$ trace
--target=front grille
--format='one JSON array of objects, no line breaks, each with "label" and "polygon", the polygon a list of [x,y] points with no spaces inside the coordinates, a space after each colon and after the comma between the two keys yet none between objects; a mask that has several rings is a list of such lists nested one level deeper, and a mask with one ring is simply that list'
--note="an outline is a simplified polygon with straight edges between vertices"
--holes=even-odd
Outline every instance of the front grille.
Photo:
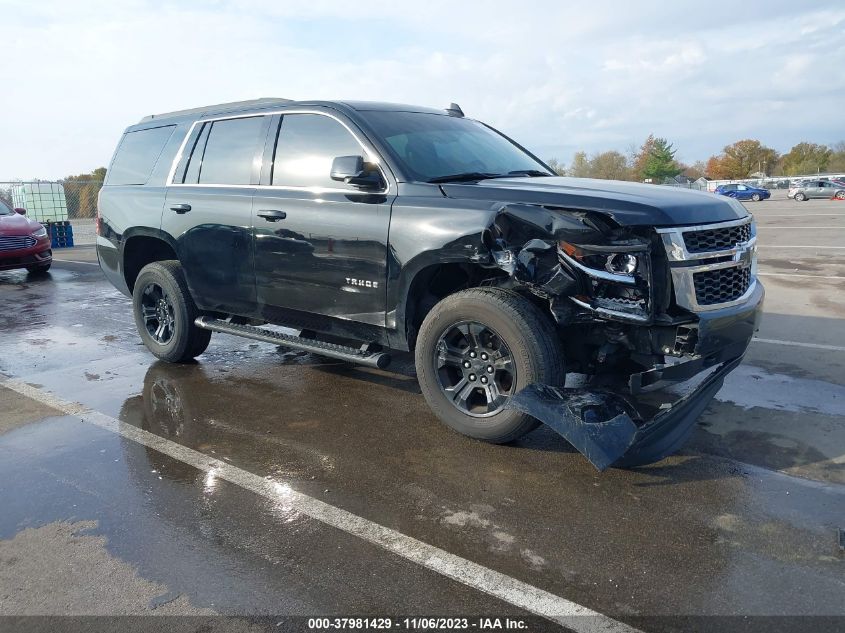
[{"label": "front grille", "polygon": [[747,292],[751,282],[751,267],[735,267],[725,268],[695,273],[693,276],[696,299],[699,305],[713,305],[725,303],[737,300]]},{"label": "front grille", "polygon": [[683,232],[683,237],[688,253],[703,253],[730,249],[739,244],[749,241],[751,234],[751,226],[749,222],[741,225],[687,232]]},{"label": "front grille", "polygon": [[754,278],[756,229],[750,216],[738,221],[697,226],[657,228],[664,246],[671,273],[676,305],[692,312],[717,310],[742,300],[755,286]]},{"label": "front grille", "polygon": [[31,236],[0,236],[0,252],[17,250],[29,248],[35,245],[37,240]]}]

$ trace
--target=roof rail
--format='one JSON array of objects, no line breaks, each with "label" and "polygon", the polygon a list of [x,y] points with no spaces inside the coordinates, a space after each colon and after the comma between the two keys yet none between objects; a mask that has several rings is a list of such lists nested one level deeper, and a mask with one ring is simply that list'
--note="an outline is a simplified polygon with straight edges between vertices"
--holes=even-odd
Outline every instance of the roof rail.
[{"label": "roof rail", "polygon": [[201,107],[181,110],[157,114],[149,115],[141,119],[141,123],[159,119],[180,117],[195,114],[221,113],[233,110],[244,109],[252,107],[270,107],[274,105],[280,105],[293,102],[289,99],[279,98],[259,98],[256,99],[224,103]]}]

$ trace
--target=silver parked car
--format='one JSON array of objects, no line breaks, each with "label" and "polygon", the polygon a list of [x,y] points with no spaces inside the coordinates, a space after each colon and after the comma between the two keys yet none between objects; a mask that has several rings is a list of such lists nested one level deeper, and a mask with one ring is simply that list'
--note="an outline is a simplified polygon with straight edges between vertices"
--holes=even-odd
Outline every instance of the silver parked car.
[{"label": "silver parked car", "polygon": [[845,186],[828,180],[809,180],[801,183],[796,187],[790,188],[787,196],[798,201],[804,201],[813,198],[821,198],[830,199],[835,198],[841,200],[845,199]]}]

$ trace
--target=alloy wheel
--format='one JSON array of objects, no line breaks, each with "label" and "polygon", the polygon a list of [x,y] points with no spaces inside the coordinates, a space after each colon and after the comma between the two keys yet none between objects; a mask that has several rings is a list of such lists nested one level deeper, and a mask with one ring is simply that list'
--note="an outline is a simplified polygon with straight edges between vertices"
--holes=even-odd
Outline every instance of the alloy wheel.
[{"label": "alloy wheel", "polygon": [[435,351],[434,367],[442,393],[454,406],[464,413],[476,417],[492,416],[500,411],[512,394],[516,381],[516,368],[510,350],[502,339],[492,328],[476,322],[467,321],[457,323],[447,328],[438,341]]},{"label": "alloy wheel", "polygon": [[151,282],[144,288],[141,299],[141,309],[144,325],[149,335],[158,343],[162,345],[169,343],[175,332],[175,312],[170,298],[164,289],[157,283]]}]

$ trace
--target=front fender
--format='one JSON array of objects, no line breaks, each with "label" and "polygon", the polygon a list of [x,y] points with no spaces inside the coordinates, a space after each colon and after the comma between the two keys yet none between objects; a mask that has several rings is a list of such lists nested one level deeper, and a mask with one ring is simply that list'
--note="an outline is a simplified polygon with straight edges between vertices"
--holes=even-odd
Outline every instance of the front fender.
[{"label": "front fender", "polygon": [[[446,264],[468,264],[505,272],[519,283],[533,283],[535,253],[540,241],[551,244],[561,239],[600,244],[607,239],[596,225],[588,219],[588,213],[576,210],[553,209],[538,205],[465,200],[439,199],[434,209],[429,198],[418,206],[406,201],[393,207],[388,255],[388,287],[387,305],[394,308],[387,313],[386,326],[396,334],[393,344],[407,350],[407,320],[414,281],[430,267]],[[519,272],[528,267],[533,271],[527,280]],[[521,249],[529,266],[519,258]],[[554,271],[550,268],[546,277],[554,277]],[[507,255],[500,262],[496,255]]]}]

